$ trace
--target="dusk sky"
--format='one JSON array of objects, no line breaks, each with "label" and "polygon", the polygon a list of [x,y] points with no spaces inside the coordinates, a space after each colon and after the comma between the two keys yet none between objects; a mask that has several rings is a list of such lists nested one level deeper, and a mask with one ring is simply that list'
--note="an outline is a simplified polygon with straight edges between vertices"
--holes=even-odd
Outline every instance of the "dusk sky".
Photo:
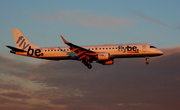
[{"label": "dusk sky", "polygon": [[[180,25],[180,0],[125,0],[64,0],[44,0],[43,2],[40,0],[0,0],[0,31],[1,35],[0,44],[0,110],[41,110],[39,109],[48,110],[180,110]],[[101,65],[94,62],[91,70],[87,69],[81,62],[75,61],[46,61],[39,59],[30,58],[14,55],[9,53],[9,49],[4,46],[7,45],[15,46],[12,31],[13,28],[18,28],[28,39],[32,43],[41,47],[66,46],[58,36],[63,35],[69,41],[78,45],[92,45],[115,44],[142,43],[154,45],[164,52],[164,56],[150,58],[150,65],[145,65],[145,58],[125,59],[115,59],[115,64],[108,66]]]}]

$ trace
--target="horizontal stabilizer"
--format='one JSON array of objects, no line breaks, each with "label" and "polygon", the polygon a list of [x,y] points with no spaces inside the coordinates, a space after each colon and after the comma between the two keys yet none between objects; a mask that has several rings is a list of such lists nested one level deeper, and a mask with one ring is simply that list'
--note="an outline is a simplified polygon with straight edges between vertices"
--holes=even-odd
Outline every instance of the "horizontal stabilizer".
[{"label": "horizontal stabilizer", "polygon": [[11,51],[20,52],[27,52],[25,50],[16,48],[11,46],[6,45],[6,47],[10,48],[11,49],[13,50]]}]

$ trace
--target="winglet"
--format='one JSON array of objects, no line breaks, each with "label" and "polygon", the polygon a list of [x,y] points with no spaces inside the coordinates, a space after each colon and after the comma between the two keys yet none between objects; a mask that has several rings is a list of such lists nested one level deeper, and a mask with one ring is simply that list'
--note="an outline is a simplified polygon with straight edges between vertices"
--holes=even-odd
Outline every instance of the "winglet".
[{"label": "winglet", "polygon": [[61,34],[60,36],[65,44],[71,43],[67,41],[66,40]]}]

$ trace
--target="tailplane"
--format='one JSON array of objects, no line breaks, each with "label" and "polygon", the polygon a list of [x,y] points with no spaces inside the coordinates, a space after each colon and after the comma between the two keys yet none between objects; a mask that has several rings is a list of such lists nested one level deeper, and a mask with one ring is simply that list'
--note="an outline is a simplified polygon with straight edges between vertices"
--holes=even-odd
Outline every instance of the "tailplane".
[{"label": "tailplane", "polygon": [[36,46],[30,43],[26,37],[19,31],[21,30],[16,29],[12,29],[12,30],[14,37],[16,48],[20,49],[25,50],[27,51],[29,47],[30,45],[31,47],[32,48],[38,48],[38,46]]}]

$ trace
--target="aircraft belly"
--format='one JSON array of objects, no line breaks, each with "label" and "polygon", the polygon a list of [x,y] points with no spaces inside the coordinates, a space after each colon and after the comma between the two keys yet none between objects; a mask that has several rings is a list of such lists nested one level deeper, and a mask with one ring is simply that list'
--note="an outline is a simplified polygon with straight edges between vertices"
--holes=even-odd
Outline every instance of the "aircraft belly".
[{"label": "aircraft belly", "polygon": [[111,54],[111,57],[114,58],[128,58],[141,57],[150,57],[159,56],[162,54],[158,54],[154,53],[155,54],[151,53],[152,54],[144,53],[137,53],[131,54],[133,53],[129,54],[125,53],[127,54]]},{"label": "aircraft belly", "polygon": [[69,58],[68,57],[60,56],[51,56],[47,57],[38,57],[41,59],[54,60],[68,60]]},{"label": "aircraft belly", "polygon": [[55,60],[65,60],[76,59],[74,55],[73,57],[74,54],[70,54],[70,52],[60,52],[56,53],[46,53],[42,56],[38,57],[42,59]]}]

